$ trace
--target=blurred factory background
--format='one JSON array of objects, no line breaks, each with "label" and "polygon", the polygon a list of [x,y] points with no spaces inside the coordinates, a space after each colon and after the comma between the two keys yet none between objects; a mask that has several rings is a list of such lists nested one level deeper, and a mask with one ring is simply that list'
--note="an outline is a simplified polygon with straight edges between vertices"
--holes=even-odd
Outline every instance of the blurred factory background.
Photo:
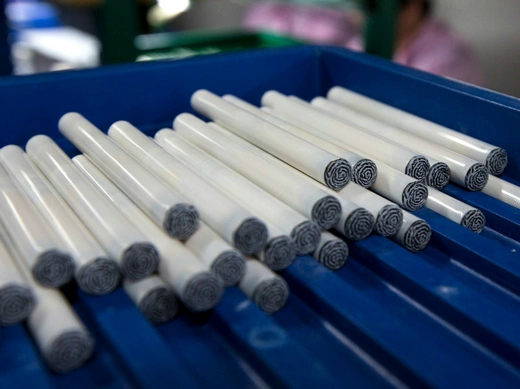
[{"label": "blurred factory background", "polygon": [[[0,29],[9,36],[0,36],[0,71],[5,74],[12,71],[5,58],[9,51],[14,74],[23,74],[72,68],[81,68],[128,61],[184,57],[242,48],[282,46],[303,43],[329,44],[349,46],[347,41],[361,33],[369,52],[389,57],[388,29],[394,27],[400,0],[287,0],[282,1],[224,0],[70,0],[28,1],[3,0],[6,13],[6,26]],[[432,16],[445,22],[471,49],[482,78],[466,76],[454,71],[453,76],[507,94],[520,97],[520,23],[520,2],[516,0],[503,0],[496,2],[485,0],[434,0]],[[251,28],[269,30],[272,34],[253,34]],[[370,32],[362,27],[368,18],[372,24]],[[435,41],[427,38],[415,44]],[[434,62],[435,58],[427,57],[423,61]],[[287,20],[289,12],[292,18],[289,27]],[[470,67],[463,62],[454,66]]]}]

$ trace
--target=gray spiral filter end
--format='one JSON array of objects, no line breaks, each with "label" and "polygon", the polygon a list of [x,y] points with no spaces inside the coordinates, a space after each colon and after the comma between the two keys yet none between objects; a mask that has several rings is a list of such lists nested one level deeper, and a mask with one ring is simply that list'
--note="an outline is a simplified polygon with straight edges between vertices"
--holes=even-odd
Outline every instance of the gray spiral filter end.
[{"label": "gray spiral filter end", "polygon": [[425,180],[427,185],[434,188],[438,190],[442,190],[449,183],[451,172],[449,167],[446,163],[442,162],[438,162],[432,165]]},{"label": "gray spiral filter end", "polygon": [[233,239],[235,247],[246,255],[250,255],[260,251],[266,244],[268,236],[267,228],[263,222],[256,218],[249,218],[244,220],[236,230]]},{"label": "gray spiral filter end", "polygon": [[334,190],[339,190],[346,186],[350,182],[352,175],[352,167],[348,161],[344,159],[338,159],[330,162],[327,166],[324,172],[324,181],[326,186]]},{"label": "gray spiral filter end", "polygon": [[73,330],[64,333],[55,339],[47,349],[44,356],[49,367],[56,372],[61,373],[66,373],[84,364],[91,356],[94,350],[94,342],[91,336],[86,332],[78,330]]},{"label": "gray spiral filter end", "polygon": [[496,176],[502,174],[506,167],[508,163],[508,155],[505,149],[500,148],[496,148],[489,153],[486,161],[486,165],[489,171],[489,174]]},{"label": "gray spiral filter end", "polygon": [[375,221],[373,215],[369,211],[364,208],[358,208],[349,215],[344,224],[343,228],[343,232],[346,238],[357,241],[367,238],[372,232],[374,227]]},{"label": "gray spiral filter end", "polygon": [[295,246],[298,255],[302,255],[311,253],[315,251],[320,241],[321,233],[320,227],[314,222],[310,221],[305,221],[296,226],[291,232],[291,237]]},{"label": "gray spiral filter end", "polygon": [[405,209],[409,211],[415,211],[421,209],[425,204],[427,200],[428,196],[428,191],[427,186],[417,181],[408,184],[405,188],[402,195],[402,204]]},{"label": "gray spiral filter end", "polygon": [[225,287],[229,287],[238,283],[243,277],[245,273],[245,260],[237,251],[229,250],[221,253],[213,263],[211,267],[212,272],[216,274],[222,280]]},{"label": "gray spiral filter end", "polygon": [[138,305],[139,309],[146,318],[151,322],[155,324],[159,324],[167,322],[173,319],[178,312],[179,306],[175,293],[170,289],[166,287],[158,287],[151,290],[146,296],[142,298]]},{"label": "gray spiral filter end", "polygon": [[428,223],[423,220],[418,220],[412,224],[405,233],[403,239],[403,246],[410,251],[415,253],[425,249],[429,242],[431,238],[432,232],[431,228]]},{"label": "gray spiral filter end", "polygon": [[199,224],[199,214],[196,208],[189,204],[183,204],[181,203],[174,206],[167,212],[164,219],[163,226],[168,235],[180,240],[186,240],[195,232]]},{"label": "gray spiral filter end", "polygon": [[372,160],[368,159],[361,159],[353,166],[353,170],[352,179],[355,183],[365,188],[370,188],[375,182],[377,178],[377,172],[378,174],[377,166]]},{"label": "gray spiral filter end", "polygon": [[16,324],[26,319],[34,306],[35,300],[30,288],[25,286],[13,284],[9,284],[0,289],[0,325],[7,326]]},{"label": "gray spiral filter end", "polygon": [[298,254],[291,238],[287,236],[279,236],[269,240],[266,245],[264,251],[264,257],[263,262],[270,268],[275,271],[280,271],[291,265]]},{"label": "gray spiral filter end", "polygon": [[476,163],[470,167],[466,175],[465,180],[465,186],[468,190],[473,191],[478,191],[482,190],[487,183],[488,179],[488,170],[486,166],[480,163]]},{"label": "gray spiral filter end", "polygon": [[286,304],[289,294],[289,288],[285,280],[280,277],[275,277],[261,282],[255,289],[253,293],[252,300],[266,313],[271,314],[276,312],[282,308]]},{"label": "gray spiral filter end", "polygon": [[72,259],[69,255],[57,250],[49,250],[40,255],[32,269],[33,276],[36,281],[43,286],[51,288],[57,288],[67,283],[72,279],[74,271],[74,265]]},{"label": "gray spiral filter end", "polygon": [[378,214],[375,224],[374,228],[375,232],[384,237],[392,236],[397,234],[403,223],[403,212],[399,207],[394,205],[388,204],[381,209]]},{"label": "gray spiral filter end", "polygon": [[340,219],[341,217],[342,208],[340,203],[335,197],[331,196],[325,196],[315,203],[312,209],[312,220],[318,224],[322,229],[327,230],[331,229]]},{"label": "gray spiral filter end", "polygon": [[474,209],[466,213],[462,219],[461,224],[463,226],[476,233],[481,233],[485,226],[486,220],[485,216],[480,210]]},{"label": "gray spiral filter end", "polygon": [[414,178],[420,180],[424,179],[427,175],[430,169],[430,165],[428,160],[425,156],[418,155],[412,158],[411,158],[405,169],[405,174]]},{"label": "gray spiral filter end", "polygon": [[211,309],[218,304],[221,299],[223,292],[223,286],[221,280],[216,276],[208,272],[203,272],[197,274],[188,281],[186,286],[180,297],[185,306],[190,310],[196,312],[205,311]]},{"label": "gray spiral filter end", "polygon": [[103,257],[99,257],[91,262],[81,267],[75,277],[77,283],[81,289],[87,293],[95,295],[103,295],[111,292],[118,286],[121,276],[117,263],[109,258]]},{"label": "gray spiral filter end", "polygon": [[338,270],[344,266],[347,260],[349,253],[349,249],[347,244],[343,240],[338,238],[338,239],[328,241],[314,253],[315,258],[323,265],[329,269],[333,271]]},{"label": "gray spiral filter end", "polygon": [[130,280],[139,280],[148,276],[155,272],[159,263],[159,255],[157,250],[151,243],[135,243],[125,250],[121,263],[121,273]]}]

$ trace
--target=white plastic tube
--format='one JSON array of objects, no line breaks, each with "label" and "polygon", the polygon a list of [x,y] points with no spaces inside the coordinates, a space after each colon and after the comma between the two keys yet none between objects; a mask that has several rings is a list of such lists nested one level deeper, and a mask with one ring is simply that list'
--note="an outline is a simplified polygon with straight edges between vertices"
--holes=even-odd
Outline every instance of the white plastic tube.
[{"label": "white plastic tube", "polygon": [[487,166],[491,175],[500,175],[504,170],[507,164],[507,154],[505,150],[501,148],[482,141],[398,109],[365,96],[340,87],[333,87],[326,96],[331,100],[350,107],[360,112],[364,113],[409,132],[459,153],[462,154]]},{"label": "white plastic tube", "polygon": [[341,268],[345,265],[349,254],[349,249],[347,244],[342,239],[337,237],[328,231],[322,233],[319,245],[313,255],[316,260],[329,269],[333,271],[339,270]]},{"label": "white plastic tube", "polygon": [[373,134],[394,142],[398,142],[417,152],[424,153],[429,160],[431,168],[426,178],[426,183],[430,186],[440,190],[446,186],[451,176],[452,181],[472,191],[481,190],[487,181],[488,175],[486,166],[472,159],[420,137],[356,111],[348,107],[340,105],[320,97],[312,100],[312,104],[329,113],[365,129]]},{"label": "white plastic tube", "polygon": [[486,220],[484,215],[481,211],[430,187],[429,192],[428,200],[426,203],[426,207],[439,214],[465,227],[474,232],[479,233],[484,229]]},{"label": "white plastic tube", "polygon": [[336,190],[343,188],[351,179],[352,168],[349,162],[289,133],[253,114],[229,102],[206,90],[199,90],[192,95],[191,104],[194,109],[204,115],[260,148],[306,174],[330,188]]},{"label": "white plastic tube", "polygon": [[[189,114],[181,114],[174,120],[174,128],[184,137],[259,186],[307,217],[314,221],[324,229],[328,229],[335,225],[341,216],[341,207],[339,202],[333,197],[309,184],[302,183],[300,179],[289,173],[283,171],[247,149],[219,133],[204,122]],[[155,139],[160,143],[162,137],[166,136],[168,131],[162,130],[156,134]]]},{"label": "white plastic tube", "polygon": [[245,254],[251,254],[261,251],[266,244],[268,231],[264,223],[249,211],[240,205],[216,187],[203,180],[192,170],[188,168],[169,154],[152,140],[142,133],[128,122],[121,121],[112,125],[109,130],[109,135],[115,142],[144,166],[159,177],[166,183],[180,192],[194,203],[198,209],[203,220],[212,228],[228,241]]},{"label": "white plastic tube", "polygon": [[245,293],[247,297],[257,304],[263,311],[269,314],[277,312],[285,305],[289,295],[289,288],[285,280],[260,262],[249,257],[246,261],[246,269],[245,276],[239,284],[241,291]]},{"label": "white plastic tube", "polygon": [[81,151],[86,155],[137,204],[142,208],[147,215],[170,235],[181,240],[187,239],[198,227],[199,216],[195,207],[187,202],[185,198],[167,186],[159,179],[153,175],[137,161],[129,155],[91,123],[78,113],[67,113],[60,120],[58,125],[61,132]]},{"label": "white plastic tube", "polygon": [[427,246],[431,238],[432,232],[430,225],[425,221],[404,210],[403,222],[401,227],[396,235],[391,238],[408,250],[414,253],[424,250]]},{"label": "white plastic tube", "polygon": [[299,255],[312,253],[319,243],[320,235],[320,229],[317,224],[309,220],[281,201],[199,148],[181,137],[177,132],[167,132],[167,136],[157,137],[160,144],[165,150],[209,180],[216,184],[222,189],[256,213],[275,224],[284,234],[291,236]]},{"label": "white plastic tube", "polygon": [[8,250],[4,242],[5,237],[5,231],[0,231],[0,324],[2,326],[8,326],[16,324],[26,319],[35,305],[35,297],[28,282],[24,278],[15,264],[15,260]]},{"label": "white plastic tube", "polygon": [[517,208],[520,208],[520,187],[498,178],[490,176],[488,182],[484,188],[483,188],[482,192],[486,194],[502,201]]},{"label": "white plastic tube", "polygon": [[159,227],[85,156],[75,156],[73,160],[81,171],[103,194],[112,204],[127,215],[133,224],[158,248],[161,259],[158,270],[162,279],[171,285],[185,306],[192,311],[203,311],[213,308],[220,300],[223,292],[222,283],[217,277],[208,271],[209,267],[203,263],[188,249],[179,241],[171,238]]},{"label": "white plastic tube", "polygon": [[48,287],[59,287],[70,281],[74,273],[74,264],[69,254],[64,251],[62,245],[52,233],[44,220],[35,207],[25,196],[9,175],[4,166],[0,164],[0,219],[13,243],[20,254],[20,258],[31,271],[37,281],[42,285]]},{"label": "white plastic tube", "polygon": [[260,109],[232,95],[226,95],[222,98],[229,102],[288,132],[295,136],[321,148],[340,158],[347,160],[352,165],[352,181],[361,185],[367,188],[371,186],[375,180],[377,175],[377,168],[373,162],[345,149],[339,148],[333,151],[323,148],[320,143],[322,139],[314,135],[288,123],[274,116],[268,112],[269,108]]},{"label": "white plastic tube", "polygon": [[245,270],[245,260],[243,256],[209,227],[201,221],[198,229],[189,239],[185,241],[185,245],[215,274],[220,277],[226,287],[237,284],[243,278]]},{"label": "white plastic tube", "polygon": [[[370,189],[384,197],[398,204],[407,210],[414,211],[423,207],[427,199],[428,189],[424,184],[401,172],[394,169],[375,158],[370,159],[376,164],[378,172],[375,182]],[[273,113],[280,116],[284,120],[327,141],[330,145],[325,142],[321,142],[322,147],[326,147],[332,150],[338,146],[342,148],[351,149],[347,143],[340,141],[321,132],[315,128],[309,126],[290,116],[274,111]],[[362,156],[366,155],[358,150],[353,150]]]},{"label": "white plastic tube", "polygon": [[123,282],[123,288],[141,312],[148,320],[154,324],[159,324],[167,322],[173,319],[177,314],[179,307],[177,299],[173,290],[158,276],[153,275],[138,281],[133,281],[126,279]]},{"label": "white plastic tube", "polygon": [[116,260],[124,276],[134,280],[146,277],[156,270],[159,259],[157,250],[131,222],[117,209],[83,176],[70,159],[56,144],[50,137],[39,135],[30,139],[26,146],[26,150],[29,156],[98,241],[110,257]]},{"label": "white plastic tube", "polygon": [[0,151],[0,158],[14,179],[39,211],[45,220],[70,253],[75,266],[75,279],[81,289],[90,294],[102,295],[110,292],[116,288],[119,283],[120,277],[119,267],[113,259],[109,258],[102,248],[66,203],[58,194],[55,189],[34,165],[30,160],[27,154],[20,147],[12,145],[3,147]]},{"label": "white plastic tube", "polygon": [[252,152],[263,158],[267,161],[292,174],[299,177],[301,181],[305,181],[317,188],[322,190],[334,197],[340,202],[342,211],[341,218],[334,226],[337,230],[349,239],[357,241],[364,239],[370,235],[374,226],[374,217],[365,209],[347,199],[320,183],[280,160],[242,139],[215,123],[210,123],[209,125],[223,135]]},{"label": "white plastic tube", "polygon": [[419,180],[425,178],[430,168],[428,160],[423,156],[405,147],[380,138],[338,119],[336,119],[307,103],[290,99],[286,96],[275,91],[269,91],[262,96],[262,104],[303,122],[325,134],[346,144],[370,157],[374,157],[395,169]]}]

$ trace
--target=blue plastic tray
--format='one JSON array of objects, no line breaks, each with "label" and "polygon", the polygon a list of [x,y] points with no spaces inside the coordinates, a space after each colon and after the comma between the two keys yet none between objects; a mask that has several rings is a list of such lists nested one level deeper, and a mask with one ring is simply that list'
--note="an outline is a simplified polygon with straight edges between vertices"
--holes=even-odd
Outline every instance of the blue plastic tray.
[{"label": "blue plastic tray", "polygon": [[[430,247],[418,254],[412,254],[386,238],[375,236],[351,246],[350,263],[336,274],[328,271],[309,256],[299,258],[283,273],[293,292],[285,309],[267,317],[236,288],[227,290],[221,304],[212,312],[202,315],[183,315],[169,324],[153,328],[141,315],[121,290],[100,298],[89,297],[71,288],[68,292],[77,310],[97,339],[96,355],[87,365],[67,375],[56,375],[46,370],[25,327],[0,328],[0,387],[67,388],[170,388],[174,387],[243,388],[285,387],[302,388],[451,387],[484,388],[520,388],[520,211],[480,193],[470,193],[451,184],[445,192],[484,210],[489,225],[480,236],[426,209],[416,213],[430,223],[434,231]],[[79,111],[105,131],[116,120],[126,119],[148,133],[170,125],[179,112],[190,111],[189,97],[197,88],[206,88],[218,94],[232,93],[257,105],[264,91],[274,89],[306,99],[325,94],[333,85],[341,85],[508,149],[510,158],[505,178],[520,181],[520,144],[517,132],[520,127],[520,101],[505,96],[404,68],[386,61],[334,48],[301,47],[210,56],[175,62],[144,63],[26,77],[0,79],[0,106],[1,144],[24,144],[33,134],[44,133],[54,137],[71,155],[76,151],[58,134],[57,121],[65,111]]]}]

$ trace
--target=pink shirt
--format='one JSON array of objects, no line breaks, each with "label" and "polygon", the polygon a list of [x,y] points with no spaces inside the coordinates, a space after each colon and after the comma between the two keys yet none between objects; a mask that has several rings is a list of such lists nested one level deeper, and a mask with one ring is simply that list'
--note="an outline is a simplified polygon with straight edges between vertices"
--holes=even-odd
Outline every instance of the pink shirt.
[{"label": "pink shirt", "polygon": [[[420,29],[412,40],[394,54],[394,61],[417,69],[477,85],[483,85],[483,78],[477,61],[469,44],[456,34],[444,23],[433,18],[429,18],[423,24]],[[361,51],[363,46],[359,35],[347,42],[347,47],[354,50]]]}]

